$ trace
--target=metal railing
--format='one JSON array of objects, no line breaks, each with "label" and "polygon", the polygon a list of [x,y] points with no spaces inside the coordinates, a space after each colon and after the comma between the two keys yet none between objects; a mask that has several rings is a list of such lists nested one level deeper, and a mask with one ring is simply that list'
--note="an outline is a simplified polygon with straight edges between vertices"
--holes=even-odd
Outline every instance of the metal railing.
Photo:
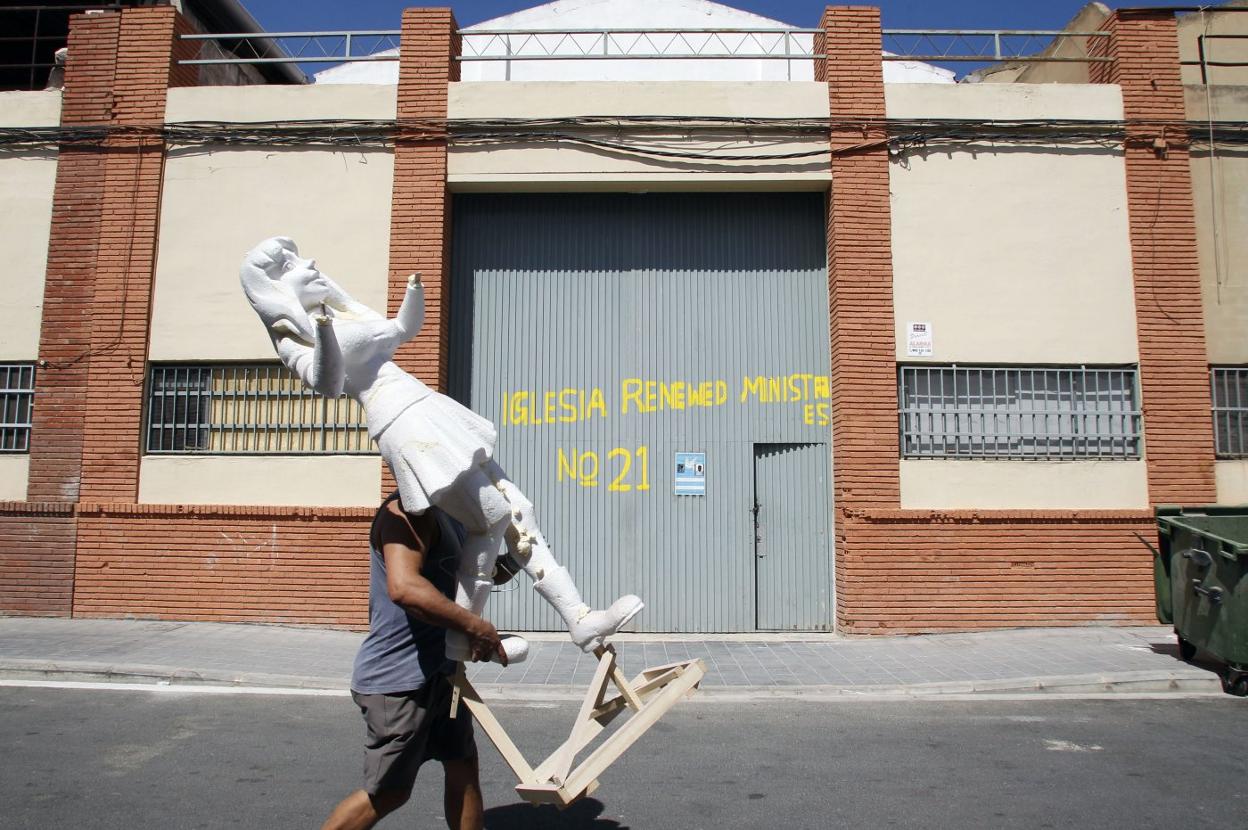
[{"label": "metal railing", "polygon": [[823,33],[821,29],[784,28],[762,29],[662,29],[585,28],[568,29],[459,30],[462,47],[459,61],[688,59],[760,59],[793,60],[823,58],[814,50],[814,35]]},{"label": "metal railing", "polygon": [[24,453],[29,451],[34,396],[35,366],[30,363],[0,363],[0,453]]},{"label": "metal railing", "polygon": [[978,367],[913,365],[900,367],[898,389],[901,454],[903,458],[966,458],[1063,460],[1091,458],[1138,458],[1140,454],[1142,421],[1137,395],[1137,370],[1133,368],[1045,367]]},{"label": "metal railing", "polygon": [[1215,439],[1215,456],[1227,459],[1248,458],[1248,367],[1211,367],[1212,405]]},{"label": "metal railing", "polygon": [[[180,39],[188,41],[215,41],[235,57],[185,59],[178,62],[183,65],[251,65],[283,63],[289,64],[357,62],[362,61],[398,61],[399,30],[377,30],[373,31],[341,31],[182,35]],[[393,54],[378,54],[390,50]]]},{"label": "metal railing", "polygon": [[1109,58],[1083,55],[1071,56],[1044,55],[1044,51],[1062,40],[1082,38],[1102,38],[1110,36],[1108,32],[1075,32],[1044,30],[950,30],[886,29],[882,32],[884,60],[895,61],[964,62],[997,62],[1008,61],[1031,62],[1108,62]]},{"label": "metal railing", "polygon": [[185,364],[152,366],[149,372],[146,452],[153,454],[272,454],[295,455],[320,454],[373,454],[361,406],[345,396],[331,399],[314,393],[287,369],[279,364]]},{"label": "metal railing", "polygon": [[[828,57],[817,50],[816,36],[823,34],[823,29],[790,27],[745,29],[695,28],[460,29],[461,53],[456,59],[465,62],[569,60],[816,60]],[[1108,32],[1076,32],[1041,30],[954,30],[884,29],[882,35],[885,61],[981,62],[1018,61],[1029,62],[1106,62],[1106,57],[1047,55],[1043,52],[1060,40],[1110,37]],[[399,30],[183,35],[184,40],[216,40],[235,57],[180,60],[185,65],[288,63],[326,63],[398,60]]]}]

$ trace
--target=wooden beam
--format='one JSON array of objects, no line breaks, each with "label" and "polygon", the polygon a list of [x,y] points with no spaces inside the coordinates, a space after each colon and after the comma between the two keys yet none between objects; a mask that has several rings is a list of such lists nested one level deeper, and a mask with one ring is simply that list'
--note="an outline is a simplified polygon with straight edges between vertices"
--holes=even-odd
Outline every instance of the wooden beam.
[{"label": "wooden beam", "polygon": [[578,793],[584,790],[596,779],[638,739],[690,689],[700,682],[706,671],[700,660],[689,661],[688,666],[627,722],[595,749],[569,776],[564,785],[564,790],[571,793]]},{"label": "wooden beam", "polygon": [[521,782],[536,783],[536,779],[532,768],[466,677],[461,662],[452,680],[461,690],[461,699]]},{"label": "wooden beam", "polygon": [[[602,729],[593,718],[593,713],[601,705],[612,670],[615,666],[615,650],[609,647],[597,651],[599,660],[596,672],[575,719],[568,739],[549,757],[548,761],[539,766],[540,780],[550,779],[561,783],[568,775],[577,752],[591,740]],[[596,726],[596,730],[591,731],[590,726]],[[588,735],[582,742],[582,735]]]}]

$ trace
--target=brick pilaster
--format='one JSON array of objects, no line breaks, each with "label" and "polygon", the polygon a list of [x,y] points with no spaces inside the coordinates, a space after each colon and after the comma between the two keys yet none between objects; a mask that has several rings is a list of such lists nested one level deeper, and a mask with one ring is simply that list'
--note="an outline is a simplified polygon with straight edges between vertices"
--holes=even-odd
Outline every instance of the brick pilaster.
[{"label": "brick pilaster", "polygon": [[1102,26],[1112,37],[1092,39],[1091,51],[1112,61],[1093,64],[1092,80],[1121,86],[1126,120],[1145,122],[1128,125],[1125,158],[1139,348],[1140,377],[1150,498],[1153,503],[1205,504],[1216,501],[1211,406],[1188,140],[1185,129],[1146,123],[1161,121],[1182,123],[1186,118],[1179,60],[1177,25],[1172,12],[1117,12]]},{"label": "brick pilaster", "polygon": [[[444,129],[429,126],[430,120],[441,123],[448,114],[448,84],[459,79],[457,24],[450,8],[408,8],[403,13],[402,20],[397,110],[400,132],[395,148],[391,220],[388,304],[390,315],[396,314],[405,292],[407,277],[414,272],[422,273],[426,299],[425,320],[421,332],[395,355],[399,365],[439,391],[445,391],[448,383],[450,198],[447,188],[447,144]],[[383,491],[390,492],[395,485],[387,467],[384,472]]]},{"label": "brick pilaster", "polygon": [[[28,498],[32,501],[77,502],[80,491],[83,435],[90,349],[92,293],[104,188],[105,155],[96,148],[70,145],[60,148],[54,192],[33,417]],[[106,126],[112,117],[112,98],[121,15],[101,14],[72,16],[61,115],[62,127]]]},{"label": "brick pilaster", "polygon": [[831,117],[832,177],[827,214],[835,501],[837,509],[837,569],[838,625],[846,625],[857,602],[850,577],[854,553],[846,517],[864,509],[893,509],[900,505],[889,175],[889,158],[880,127],[838,127],[838,118],[881,122],[885,115],[879,9],[864,7],[827,7],[821,22],[822,34],[816,38],[829,57],[817,68],[818,78],[827,82]]},{"label": "brick pilaster", "polygon": [[458,48],[457,26],[450,9],[412,8],[403,11],[397,113],[404,135],[396,142],[390,243],[389,312],[396,313],[403,296],[409,273],[422,272],[426,295],[425,323],[419,335],[398,353],[399,363],[434,388],[445,391],[447,382],[449,327],[449,289],[448,283],[450,206],[447,188],[447,145],[444,133],[429,130],[422,122],[447,118],[448,83],[458,79]]},{"label": "brick pilaster", "polygon": [[130,131],[109,136],[104,152],[105,180],[91,312],[90,362],[84,425],[81,500],[132,502],[137,501],[145,372],[165,146],[158,133],[164,119],[167,90],[172,83],[192,83],[193,74],[175,66],[175,36],[188,29],[172,6],[128,8],[120,13],[120,37],[113,94],[112,124]]}]

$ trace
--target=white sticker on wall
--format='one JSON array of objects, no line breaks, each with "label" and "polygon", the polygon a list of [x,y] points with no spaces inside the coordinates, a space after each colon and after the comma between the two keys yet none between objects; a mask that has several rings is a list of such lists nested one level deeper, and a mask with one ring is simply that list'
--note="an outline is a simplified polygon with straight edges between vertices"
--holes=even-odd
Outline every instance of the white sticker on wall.
[{"label": "white sticker on wall", "polygon": [[675,458],[674,495],[706,496],[706,454],[702,452],[676,452]]},{"label": "white sticker on wall", "polygon": [[910,322],[907,326],[907,357],[930,357],[934,354],[932,325],[928,322]]}]

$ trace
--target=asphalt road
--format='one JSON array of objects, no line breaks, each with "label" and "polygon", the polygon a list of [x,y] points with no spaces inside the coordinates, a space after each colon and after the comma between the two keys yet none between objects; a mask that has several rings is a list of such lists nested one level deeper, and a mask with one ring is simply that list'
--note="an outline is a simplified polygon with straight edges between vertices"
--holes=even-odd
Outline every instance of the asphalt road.
[{"label": "asphalt road", "polygon": [[[607,773],[597,794],[562,813],[518,802],[508,770],[480,732],[488,828],[593,828],[949,828],[1223,828],[1242,826],[1248,811],[1248,703],[1230,698],[1018,702],[682,703]],[[359,779],[362,723],[349,698],[218,696],[0,687],[0,828],[314,828]],[[496,712],[531,760],[552,749],[575,712],[575,703],[497,707]],[[381,827],[442,828],[439,769],[426,766],[412,801]]]}]

